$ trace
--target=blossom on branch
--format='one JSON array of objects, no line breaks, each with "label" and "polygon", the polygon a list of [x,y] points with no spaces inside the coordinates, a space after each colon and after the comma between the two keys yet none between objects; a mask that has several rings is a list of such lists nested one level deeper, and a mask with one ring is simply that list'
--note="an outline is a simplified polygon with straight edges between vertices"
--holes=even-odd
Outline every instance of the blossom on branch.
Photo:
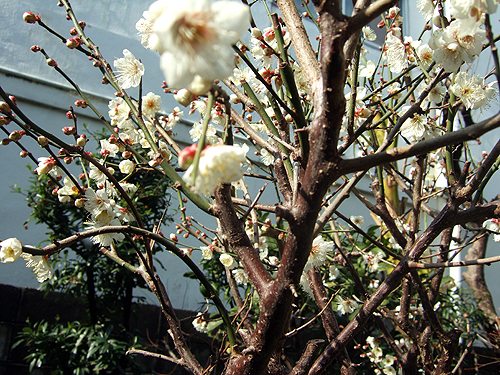
[{"label": "blossom on branch", "polygon": [[10,238],[1,242],[0,243],[1,248],[0,253],[0,261],[3,263],[12,263],[16,261],[21,256],[22,252],[22,245],[20,241],[15,238]]},{"label": "blossom on branch", "polygon": [[26,267],[33,267],[33,270],[36,275],[38,282],[43,282],[51,278],[53,274],[52,267],[47,260],[46,256],[35,256],[27,253],[23,253],[22,256],[27,262]]},{"label": "blossom on branch", "polygon": [[172,88],[184,88],[190,85],[197,75],[210,83],[216,79],[224,79],[231,75],[234,65],[234,54],[231,46],[238,41],[248,26],[249,18],[249,10],[248,6],[232,1],[190,0],[183,1],[169,0],[158,0],[149,7],[149,16],[153,24],[153,31],[156,36],[154,48],[161,54],[161,67],[165,75],[168,86]]},{"label": "blossom on branch", "polygon": [[139,86],[141,80],[144,73],[144,66],[139,60],[135,59],[135,57],[129,50],[125,49],[123,51],[124,58],[120,58],[114,61],[114,66],[117,71],[117,75],[118,83],[122,89],[127,89],[131,87],[135,87]]}]

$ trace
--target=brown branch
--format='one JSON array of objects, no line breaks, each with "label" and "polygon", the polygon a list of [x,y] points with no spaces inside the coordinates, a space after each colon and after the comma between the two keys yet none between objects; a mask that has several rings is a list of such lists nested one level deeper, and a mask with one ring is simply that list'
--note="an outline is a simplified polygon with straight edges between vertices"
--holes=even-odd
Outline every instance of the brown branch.
[{"label": "brown branch", "polygon": [[460,143],[465,141],[477,139],[484,134],[496,128],[500,127],[500,114],[474,125],[449,133],[439,137],[422,141],[415,144],[394,148],[378,153],[355,159],[340,160],[338,167],[343,174],[351,173],[369,169],[373,167],[418,155],[427,153],[445,146]]},{"label": "brown branch", "polygon": [[[398,3],[400,0],[377,0],[370,5],[366,8],[361,10],[355,15],[349,19],[347,28],[346,29],[346,34],[349,35],[360,29],[382,14],[382,13]],[[358,5],[358,3],[355,4]]]},{"label": "brown branch", "polygon": [[155,353],[143,350],[133,348],[131,349],[130,349],[125,353],[126,355],[139,354],[146,356],[153,357],[167,361],[174,363],[181,366],[185,366],[185,362],[180,359],[177,359],[170,356],[162,355],[164,354]]},{"label": "brown branch", "polygon": [[306,348],[296,365],[289,374],[292,375],[303,375],[307,374],[309,370],[321,348],[321,345],[325,342],[321,338],[316,340],[311,340],[307,343]]},{"label": "brown branch", "polygon": [[483,265],[490,265],[500,261],[500,256],[487,257],[489,258],[468,260],[462,261],[446,262],[438,263],[428,263],[413,262],[411,261],[407,263],[410,268],[425,269],[435,268],[456,267],[466,266]]}]

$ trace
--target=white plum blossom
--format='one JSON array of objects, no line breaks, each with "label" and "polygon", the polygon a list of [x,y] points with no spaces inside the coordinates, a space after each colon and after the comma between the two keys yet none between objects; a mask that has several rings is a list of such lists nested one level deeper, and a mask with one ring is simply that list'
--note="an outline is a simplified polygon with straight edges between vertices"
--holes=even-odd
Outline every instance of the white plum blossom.
[{"label": "white plum blossom", "polygon": [[135,26],[141,39],[141,43],[145,48],[150,49],[154,49],[154,45],[156,44],[155,38],[157,37],[153,33],[153,23],[150,19],[148,10],[143,12],[143,17],[137,22]]},{"label": "white plum blossom", "polygon": [[368,60],[365,66],[361,65],[359,71],[358,76],[361,77],[368,78],[372,77],[376,69],[376,66],[374,62],[370,60]]},{"label": "white plum blossom", "polygon": [[231,271],[235,280],[238,284],[243,285],[247,284],[248,282],[248,275],[245,270],[241,268],[238,268]]},{"label": "white plum blossom", "polygon": [[[115,242],[120,242],[125,238],[124,234],[120,233],[116,233],[110,232],[112,233],[102,233],[92,237],[91,239],[94,244],[98,244],[102,246],[109,246]],[[98,220],[85,223],[88,225],[86,229],[89,230],[101,228],[108,226],[121,226],[119,219],[115,218],[115,219],[99,221],[101,220]]]},{"label": "white plum blossom", "polygon": [[16,261],[21,256],[22,252],[22,244],[18,239],[14,238],[10,238],[0,242],[1,251],[0,249],[0,261],[3,263],[12,263]]},{"label": "white plum blossom", "polygon": [[340,271],[336,264],[331,264],[329,267],[329,279],[332,280],[336,280],[340,274]]},{"label": "white plum blossom", "polygon": [[232,256],[230,254],[224,253],[219,257],[219,261],[226,267],[229,269],[232,269],[236,267],[236,262]]},{"label": "white plum blossom", "polygon": [[372,28],[368,26],[364,26],[362,29],[362,32],[365,39],[371,41],[375,41],[377,37],[376,33],[375,32]]},{"label": "white plum blossom", "polygon": [[154,92],[149,92],[147,95],[142,97],[142,110],[143,114],[149,117],[154,117],[156,113],[157,112],[161,111],[161,98],[160,96],[153,93]]},{"label": "white plum blossom", "polygon": [[425,22],[429,21],[432,17],[434,12],[434,4],[432,0],[417,0],[416,3],[420,13],[423,15]]},{"label": "white plum blossom", "polygon": [[197,316],[193,321],[192,323],[194,328],[199,332],[202,333],[207,333],[208,331],[208,327],[207,329],[208,323],[204,318],[202,313],[200,311]]},{"label": "white plum blossom", "polygon": [[496,242],[500,242],[500,238],[499,221],[498,219],[489,219],[484,222],[482,226],[486,229],[495,233],[493,237],[494,241]]},{"label": "white plum blossom", "polygon": [[489,14],[495,13],[497,9],[498,4],[498,0],[450,0],[450,10],[452,15],[456,18],[460,19],[475,18],[479,20],[481,16],[481,12]]},{"label": "white plum blossom", "polygon": [[427,44],[424,44],[417,47],[416,50],[418,58],[423,66],[425,68],[429,67],[432,64],[433,60],[434,52],[431,47]]},{"label": "white plum blossom", "polygon": [[354,224],[358,226],[361,226],[365,224],[364,219],[364,217],[360,215],[358,216],[354,216],[354,215],[350,217],[350,219],[353,223]]},{"label": "white plum blossom", "polygon": [[[219,143],[219,139],[217,136],[217,131],[215,127],[211,124],[208,124],[208,127],[206,133],[206,141],[210,144],[215,144]],[[202,134],[203,125],[200,123],[194,123],[189,133],[193,142],[197,142],[200,138]]]},{"label": "white plum blossom", "polygon": [[[401,126],[401,135],[412,142],[416,142],[422,139],[426,132],[426,126],[428,121],[426,116],[423,114],[414,113],[412,117],[408,118]],[[403,106],[398,114],[401,116],[405,114],[410,108],[409,106]]]},{"label": "white plum blossom", "polygon": [[38,159],[38,166],[36,169],[37,174],[40,175],[47,174],[53,168],[57,165],[57,161],[52,157],[41,157],[39,158]]},{"label": "white plum blossom", "polygon": [[135,163],[132,161],[128,159],[124,159],[126,160],[122,160],[119,164],[119,168],[122,174],[131,174],[135,169]]},{"label": "white plum blossom", "polygon": [[450,25],[443,30],[441,29],[435,32],[430,40],[429,45],[434,51],[434,59],[436,63],[441,64],[447,72],[452,72],[457,70],[463,62],[469,63],[481,52],[483,43],[485,40],[485,31],[481,29],[481,23],[473,19],[458,19],[450,23]]},{"label": "white plum blossom", "polygon": [[64,176],[64,183],[63,187],[57,190],[57,193],[59,201],[63,203],[67,203],[70,202],[72,196],[78,195],[79,192],[78,189],[72,180],[68,176]]},{"label": "white plum blossom", "polygon": [[468,73],[460,72],[456,75],[454,83],[451,87],[451,91],[459,98],[460,98],[467,109],[477,109],[483,106],[488,106],[490,101],[495,98],[498,92],[495,84],[485,85],[483,78],[470,76]]},{"label": "white plum blossom", "polygon": [[340,296],[337,296],[337,311],[342,315],[349,314],[351,313],[358,308],[359,304],[354,300],[348,297],[344,298]]},{"label": "white plum blossom", "polygon": [[45,256],[37,256],[25,253],[23,253],[22,256],[27,262],[26,267],[33,267],[33,270],[36,275],[37,279],[40,283],[52,278],[53,273],[51,265],[48,262]]},{"label": "white plum blossom", "polygon": [[330,253],[333,249],[334,245],[333,241],[325,241],[321,235],[318,235],[313,241],[311,251],[308,258],[307,262],[304,268],[304,272],[306,272],[310,269],[321,266],[323,265],[326,259],[328,253]]},{"label": "white plum blossom", "polygon": [[273,165],[275,160],[274,155],[270,153],[267,149],[262,148],[260,151],[260,158],[263,164],[267,166],[269,166]]},{"label": "white plum blossom", "polygon": [[211,260],[213,257],[213,251],[210,247],[206,246],[203,246],[199,248],[202,252],[202,258],[206,260]]},{"label": "white plum blossom", "polygon": [[184,114],[183,111],[181,111],[179,107],[175,107],[169,115],[167,121],[167,128],[171,130],[172,130],[181,119]]},{"label": "white plum blossom", "polygon": [[250,16],[249,7],[240,3],[231,1],[191,0],[180,1],[172,0],[158,0],[150,6],[148,15],[153,23],[153,31],[156,36],[154,48],[158,50],[161,55],[161,66],[169,87],[181,89],[191,84],[196,76],[200,76],[203,80],[211,82],[217,79],[224,79],[231,75],[234,64],[234,54],[231,46],[238,41],[248,26]]},{"label": "white plum blossom", "polygon": [[110,117],[112,125],[120,127],[120,124],[126,120],[129,117],[130,109],[123,98],[120,97],[113,99],[109,102],[108,106],[109,110],[108,113]]},{"label": "white plum blossom", "polygon": [[100,140],[101,150],[101,154],[106,156],[115,157],[116,155],[119,151],[119,147],[117,144],[113,144],[111,143],[107,140]]},{"label": "white plum blossom", "polygon": [[122,89],[127,89],[131,87],[135,87],[139,86],[141,80],[145,70],[143,64],[138,60],[135,57],[129,50],[125,49],[124,48],[123,53],[124,57],[114,60],[114,66],[117,72],[116,76],[119,84]]},{"label": "white plum blossom", "polygon": [[[89,178],[93,180],[98,184],[103,184],[107,181],[107,176],[93,164],[90,164],[89,168],[90,168],[89,174]],[[102,161],[99,161],[100,164],[102,164]]]}]

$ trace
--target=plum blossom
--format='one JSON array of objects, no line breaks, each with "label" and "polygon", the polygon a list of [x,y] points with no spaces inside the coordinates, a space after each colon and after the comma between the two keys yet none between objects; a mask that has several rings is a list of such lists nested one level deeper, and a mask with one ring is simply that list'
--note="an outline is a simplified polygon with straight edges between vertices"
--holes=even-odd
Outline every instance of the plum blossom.
[{"label": "plum blossom", "polygon": [[153,32],[153,23],[150,19],[148,11],[144,11],[143,16],[136,24],[136,29],[141,39],[141,43],[145,48],[149,49],[153,49],[156,42],[155,39],[156,37]]},{"label": "plum blossom", "polygon": [[223,265],[229,269],[231,269],[236,267],[236,263],[234,259],[230,254],[224,253],[223,255],[222,253],[219,259],[219,260]]},{"label": "plum blossom", "polygon": [[[417,142],[423,138],[426,132],[427,121],[427,117],[423,114],[414,113],[412,117],[408,118],[401,126],[401,135],[409,140],[413,142]],[[401,116],[405,114],[410,108],[409,106],[403,106],[398,114]]]},{"label": "plum blossom", "polygon": [[328,253],[333,250],[334,244],[332,241],[325,241],[321,235],[318,235],[313,241],[311,251],[307,262],[304,268],[304,272],[306,272],[310,269],[323,265],[326,259]]},{"label": "plum blossom", "polygon": [[464,72],[460,72],[456,75],[454,83],[451,87],[451,91],[459,98],[460,98],[467,109],[477,109],[485,105],[488,105],[491,100],[497,95],[498,91],[495,84],[485,85],[484,78],[474,77]]},{"label": "plum blossom", "polygon": [[337,311],[342,315],[349,314],[351,313],[359,307],[358,303],[354,300],[348,297],[344,298],[340,296],[337,296]]},{"label": "plum blossom", "polygon": [[207,246],[203,246],[199,248],[202,250],[202,255],[203,259],[207,260],[211,260],[213,257],[213,252],[211,248]]},{"label": "plum blossom", "polygon": [[375,32],[372,28],[368,26],[364,26],[362,29],[362,32],[365,39],[371,41],[375,41],[377,37],[376,33]]},{"label": "plum blossom", "polygon": [[261,160],[264,165],[269,166],[273,165],[275,160],[274,156],[270,152],[263,148],[263,149],[260,150],[260,156]]},{"label": "plum blossom", "polygon": [[[90,238],[94,244],[98,244],[102,246],[109,246],[115,242],[120,242],[125,238],[124,234],[120,233],[102,233]],[[105,218],[103,221],[98,220],[92,221],[85,223],[88,225],[86,229],[88,230],[102,228],[108,226],[120,226],[121,224],[118,218],[109,220],[109,216],[107,221]]]},{"label": "plum blossom", "polygon": [[51,169],[57,165],[57,161],[52,157],[41,157],[39,158],[38,159],[38,166],[36,169],[37,174],[40,175],[47,174]]},{"label": "plum blossom", "polygon": [[[243,177],[242,164],[246,159],[246,153],[242,148],[233,146],[220,145],[206,147],[202,152],[200,159],[193,190],[202,194],[209,194],[213,192],[219,183],[229,183],[237,181]],[[187,184],[192,184],[194,170],[192,164],[184,175],[183,179]]]},{"label": "plum blossom", "polygon": [[119,166],[120,172],[124,174],[130,174],[134,171],[135,167],[135,163],[132,161],[127,159],[120,161]]},{"label": "plum blossom", "polygon": [[234,54],[231,46],[237,42],[247,28],[250,16],[249,7],[240,3],[229,1],[193,0],[180,1],[172,0],[158,0],[150,6],[148,15],[153,23],[152,29],[156,37],[154,41],[154,47],[161,55],[161,66],[169,87],[181,89],[190,85],[197,75],[204,81],[211,82],[216,79],[224,79],[231,75],[234,64]]},{"label": "plum blossom", "polygon": [[27,262],[26,267],[33,267],[33,270],[36,275],[37,279],[40,283],[52,278],[53,273],[51,265],[48,262],[46,256],[37,256],[25,253],[23,253],[22,256]]},{"label": "plum blossom", "polygon": [[123,53],[124,57],[118,59],[114,61],[114,66],[117,72],[116,76],[119,84],[122,89],[127,89],[131,87],[136,87],[139,85],[145,70],[143,64],[139,60],[135,59],[135,56],[128,50],[124,48]]},{"label": "plum blossom", "polygon": [[16,261],[21,256],[22,252],[22,245],[20,241],[15,238],[10,238],[1,242],[0,243],[1,248],[0,253],[0,261],[3,263],[12,263]]},{"label": "plum blossom", "polygon": [[150,117],[154,117],[156,112],[162,111],[161,110],[161,98],[159,95],[155,95],[153,92],[149,92],[147,95],[142,97],[142,110],[143,114]]},{"label": "plum blossom", "polygon": [[495,233],[493,237],[494,241],[496,242],[500,242],[500,238],[499,221],[498,219],[489,219],[489,220],[484,221],[482,226],[486,229]]},{"label": "plum blossom", "polygon": [[194,328],[199,332],[202,333],[207,333],[208,331],[208,323],[203,316],[203,315],[200,311],[197,316],[193,321],[192,323]]},{"label": "plum blossom", "polygon": [[241,268],[238,268],[231,271],[235,280],[238,284],[243,285],[247,284],[248,282],[248,275],[245,270]]},{"label": "plum blossom", "polygon": [[78,189],[72,180],[68,176],[64,176],[64,185],[62,188],[58,189],[57,193],[59,201],[63,203],[67,203],[70,202],[72,196],[78,195],[79,192]]},{"label": "plum blossom", "polygon": [[167,128],[171,130],[171,128],[172,130],[175,126],[181,119],[184,114],[183,111],[181,111],[179,107],[175,107],[172,111],[173,112],[169,114],[167,122]]},{"label": "plum blossom", "polygon": [[475,18],[479,20],[481,16],[481,12],[489,14],[495,13],[497,9],[498,1],[496,0],[450,0],[450,9],[451,13],[454,17],[458,19]]}]

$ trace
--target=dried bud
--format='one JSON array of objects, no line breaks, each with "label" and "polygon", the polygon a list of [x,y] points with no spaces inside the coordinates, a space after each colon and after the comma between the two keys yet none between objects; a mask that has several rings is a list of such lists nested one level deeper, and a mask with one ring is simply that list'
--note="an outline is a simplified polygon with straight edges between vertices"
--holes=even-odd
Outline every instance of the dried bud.
[{"label": "dried bud", "polygon": [[7,145],[11,142],[10,139],[6,138],[4,138],[0,143],[2,145]]},{"label": "dried bud", "polygon": [[6,125],[10,123],[11,121],[11,119],[7,117],[0,117],[0,126]]},{"label": "dried bud", "polygon": [[25,12],[23,15],[23,20],[27,23],[32,24],[36,23],[39,19],[39,16],[34,14],[35,13],[29,12]]},{"label": "dried bud", "polygon": [[45,136],[39,136],[37,139],[37,141],[41,147],[46,147],[49,143],[49,142]]}]

